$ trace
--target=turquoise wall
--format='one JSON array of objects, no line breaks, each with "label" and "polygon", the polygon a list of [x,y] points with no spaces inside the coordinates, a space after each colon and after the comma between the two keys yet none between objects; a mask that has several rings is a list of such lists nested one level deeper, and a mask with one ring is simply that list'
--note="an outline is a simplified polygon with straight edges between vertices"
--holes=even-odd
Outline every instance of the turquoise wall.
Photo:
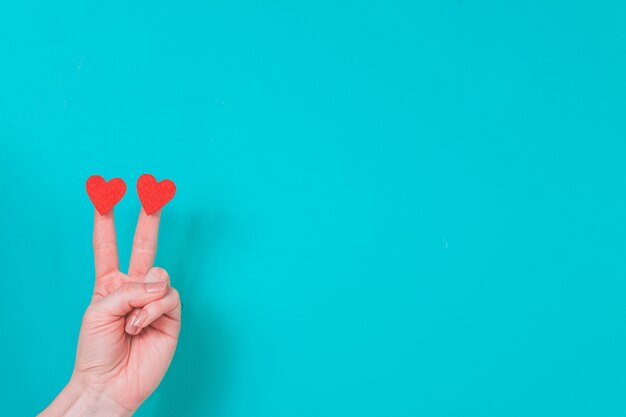
[{"label": "turquoise wall", "polygon": [[40,2],[0,1],[0,296],[1,354],[0,401],[3,416],[34,415],[54,397],[70,376],[81,316],[89,301],[93,278],[91,235],[93,209],[83,188],[89,174],[124,178],[131,189],[115,210],[122,263],[127,262],[139,204],[133,185],[143,172],[175,180],[179,193],[164,210],[157,264],[168,269],[185,305],[179,350],[163,383],[136,416],[285,417],[328,416],[529,417],[626,416],[626,4],[622,1],[379,1],[266,1]]}]

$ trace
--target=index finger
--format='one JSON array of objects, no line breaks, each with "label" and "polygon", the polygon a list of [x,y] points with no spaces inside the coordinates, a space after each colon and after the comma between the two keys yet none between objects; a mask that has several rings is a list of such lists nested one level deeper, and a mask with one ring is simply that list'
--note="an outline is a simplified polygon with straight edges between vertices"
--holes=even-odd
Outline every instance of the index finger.
[{"label": "index finger", "polygon": [[156,254],[159,228],[160,221],[161,209],[149,215],[141,208],[135,232],[128,274],[132,278],[136,280],[142,280],[149,270],[153,267]]},{"label": "index finger", "polygon": [[118,253],[116,241],[116,235],[114,223],[113,208],[104,215],[99,214],[97,210],[94,210],[94,220],[93,241],[96,281],[112,272],[119,271]]}]

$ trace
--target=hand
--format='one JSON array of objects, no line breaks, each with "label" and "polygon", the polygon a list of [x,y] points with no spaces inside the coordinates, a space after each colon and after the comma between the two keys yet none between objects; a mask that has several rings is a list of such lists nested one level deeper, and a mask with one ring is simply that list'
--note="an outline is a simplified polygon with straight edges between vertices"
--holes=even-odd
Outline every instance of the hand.
[{"label": "hand", "polygon": [[54,401],[40,416],[65,416],[82,415],[122,416],[131,415],[158,386],[169,366],[177,345],[181,321],[181,308],[178,292],[170,287],[169,276],[165,270],[153,267],[156,250],[161,210],[148,216],[142,208],[136,228],[128,275],[119,270],[113,210],[102,216],[95,211],[94,232],[93,237],[96,277],[92,300],[83,317],[80,333],[74,370],[69,383]]}]

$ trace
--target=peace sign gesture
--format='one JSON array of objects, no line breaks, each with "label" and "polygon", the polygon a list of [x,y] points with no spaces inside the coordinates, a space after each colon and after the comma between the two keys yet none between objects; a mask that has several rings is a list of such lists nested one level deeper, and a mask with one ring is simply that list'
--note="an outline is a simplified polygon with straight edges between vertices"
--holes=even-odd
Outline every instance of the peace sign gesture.
[{"label": "peace sign gesture", "polygon": [[103,215],[95,211],[93,240],[96,276],[92,300],[83,317],[80,333],[74,371],[68,385],[41,416],[105,415],[110,416],[130,416],[157,387],[168,368],[177,345],[181,322],[181,308],[178,292],[170,286],[169,276],[164,269],[153,267],[156,251],[161,209],[149,215],[141,208],[136,228],[128,274],[120,272],[113,209]]}]

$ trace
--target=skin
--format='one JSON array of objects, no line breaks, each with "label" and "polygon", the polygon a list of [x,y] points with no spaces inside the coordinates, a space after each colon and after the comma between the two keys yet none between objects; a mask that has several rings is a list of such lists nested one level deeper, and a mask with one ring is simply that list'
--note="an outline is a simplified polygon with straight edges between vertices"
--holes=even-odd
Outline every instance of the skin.
[{"label": "skin", "polygon": [[156,251],[161,210],[148,216],[142,209],[137,222],[128,274],[120,272],[114,223],[113,210],[104,215],[95,212],[93,240],[96,277],[92,299],[83,317],[78,344],[74,370],[67,385],[49,406],[38,416],[42,417],[105,416],[131,416],[160,383],[170,364],[176,348],[181,324],[181,306],[178,292],[170,286],[169,276],[163,268],[153,267]]}]

